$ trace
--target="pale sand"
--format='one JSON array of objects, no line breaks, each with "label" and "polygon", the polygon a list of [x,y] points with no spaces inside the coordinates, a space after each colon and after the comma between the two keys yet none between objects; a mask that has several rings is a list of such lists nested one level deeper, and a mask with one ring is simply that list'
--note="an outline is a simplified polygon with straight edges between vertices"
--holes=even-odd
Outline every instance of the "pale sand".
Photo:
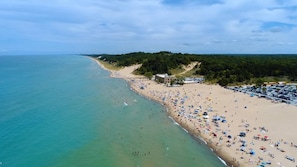
[{"label": "pale sand", "polygon": [[[131,74],[132,71],[139,67],[139,65],[128,67],[118,71],[111,71],[113,77],[117,77],[125,79],[130,83],[132,89],[144,96],[158,101],[164,104],[169,108],[168,115],[171,117],[194,136],[201,138],[223,159],[231,166],[257,166],[263,162],[271,162],[271,166],[296,166],[297,162],[290,161],[284,157],[288,156],[297,158],[297,149],[295,146],[297,143],[297,134],[295,129],[297,126],[297,106],[280,103],[276,104],[266,99],[255,97],[250,97],[249,95],[229,90],[216,85],[196,84],[184,85],[180,87],[168,87],[135,75]],[[225,123],[219,122],[217,126],[211,121],[214,115],[223,116],[228,121]],[[245,151],[240,151],[242,140],[246,141],[246,147]],[[204,111],[208,111],[209,119],[204,119],[202,115]],[[245,132],[247,136],[242,138],[238,136],[240,132]],[[270,140],[266,141],[261,140],[264,136],[268,136]],[[250,155],[251,148],[255,151],[256,155]],[[193,114],[196,109],[200,110],[198,114]],[[261,130],[260,127],[264,127],[266,131]],[[232,135],[231,140],[226,136]],[[279,142],[278,146],[274,145]],[[253,137],[261,137],[258,139]],[[174,101],[177,101],[175,106]],[[266,149],[261,150],[261,147]]]}]

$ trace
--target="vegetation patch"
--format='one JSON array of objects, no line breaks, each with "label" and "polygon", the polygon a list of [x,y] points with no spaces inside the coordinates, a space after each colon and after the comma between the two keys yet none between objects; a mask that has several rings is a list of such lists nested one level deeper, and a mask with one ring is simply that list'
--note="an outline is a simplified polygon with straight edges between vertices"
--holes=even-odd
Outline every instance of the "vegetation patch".
[{"label": "vegetation patch", "polygon": [[190,71],[189,71],[179,76],[185,77],[193,75],[196,76],[204,76],[205,80],[211,83],[217,83],[223,86],[226,86],[232,84],[245,84],[258,83],[269,81],[284,81],[281,79],[286,79],[286,81],[295,82],[297,81],[297,55],[243,55],[227,55],[223,54],[219,55],[187,54],[166,52],[168,51],[161,51],[163,52],[151,53],[138,52],[118,55],[92,55],[98,57],[102,61],[107,62],[112,65],[119,67],[128,66],[136,64],[143,64],[137,71],[137,74],[149,76],[161,73],[174,74],[178,74],[183,71],[181,67],[189,65],[192,62],[200,62],[199,67],[198,65]]},{"label": "vegetation patch", "polygon": [[111,70],[116,70],[116,71],[121,69],[122,67],[116,65],[116,64],[105,61],[99,59],[100,62],[106,69]]}]

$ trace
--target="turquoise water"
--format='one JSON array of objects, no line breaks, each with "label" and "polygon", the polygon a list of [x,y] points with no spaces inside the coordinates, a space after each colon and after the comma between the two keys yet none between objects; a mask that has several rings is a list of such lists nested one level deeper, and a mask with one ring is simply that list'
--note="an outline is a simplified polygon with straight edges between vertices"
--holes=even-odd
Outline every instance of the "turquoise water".
[{"label": "turquoise water", "polygon": [[[0,56],[0,166],[19,166],[48,167],[77,166],[132,167],[151,166],[174,167],[184,166],[215,167],[224,166],[214,154],[203,144],[190,136],[167,117],[165,108],[158,103],[149,100],[131,91],[126,82],[120,79],[109,78],[109,73],[100,68],[96,63],[87,57],[77,56]],[[123,102],[129,103],[126,107]]]}]

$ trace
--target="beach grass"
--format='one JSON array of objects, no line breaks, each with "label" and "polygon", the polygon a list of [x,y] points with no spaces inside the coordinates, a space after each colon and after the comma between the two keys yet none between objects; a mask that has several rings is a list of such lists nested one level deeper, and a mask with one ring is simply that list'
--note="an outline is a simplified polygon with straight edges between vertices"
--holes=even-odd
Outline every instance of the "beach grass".
[{"label": "beach grass", "polygon": [[199,62],[193,62],[189,65],[187,66],[189,67],[183,66],[185,65],[180,65],[176,68],[175,69],[171,69],[170,72],[174,75],[182,77],[201,77],[201,75],[197,75],[196,72],[197,71],[199,67],[196,67],[196,64]]},{"label": "beach grass", "polygon": [[182,67],[183,66],[178,66],[177,68],[171,69],[170,70],[171,74],[176,75],[177,75],[185,71]]},{"label": "beach grass", "polygon": [[106,69],[111,70],[117,71],[121,69],[123,68],[116,65],[117,64],[112,64],[108,62],[104,61],[98,59],[98,60]]}]

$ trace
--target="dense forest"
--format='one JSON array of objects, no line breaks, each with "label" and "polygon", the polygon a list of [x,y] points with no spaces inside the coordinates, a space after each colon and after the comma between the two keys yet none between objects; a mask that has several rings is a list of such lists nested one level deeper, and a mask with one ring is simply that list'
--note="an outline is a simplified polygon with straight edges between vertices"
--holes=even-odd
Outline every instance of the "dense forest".
[{"label": "dense forest", "polygon": [[171,74],[169,70],[177,68],[181,65],[187,65],[194,61],[201,62],[200,67],[196,66],[194,75],[202,75],[205,77],[206,81],[219,83],[220,85],[225,86],[229,84],[240,83],[254,83],[261,84],[269,78],[273,81],[276,81],[280,79],[285,79],[289,81],[297,81],[297,55],[234,55],[218,54],[214,55],[192,54],[173,53],[165,51],[155,53],[150,53],[138,52],[116,55],[109,55],[105,54],[99,55],[90,55],[96,57],[103,61],[119,66],[129,66],[135,64],[143,64],[137,71],[139,74],[146,75],[161,73],[166,73]]}]

